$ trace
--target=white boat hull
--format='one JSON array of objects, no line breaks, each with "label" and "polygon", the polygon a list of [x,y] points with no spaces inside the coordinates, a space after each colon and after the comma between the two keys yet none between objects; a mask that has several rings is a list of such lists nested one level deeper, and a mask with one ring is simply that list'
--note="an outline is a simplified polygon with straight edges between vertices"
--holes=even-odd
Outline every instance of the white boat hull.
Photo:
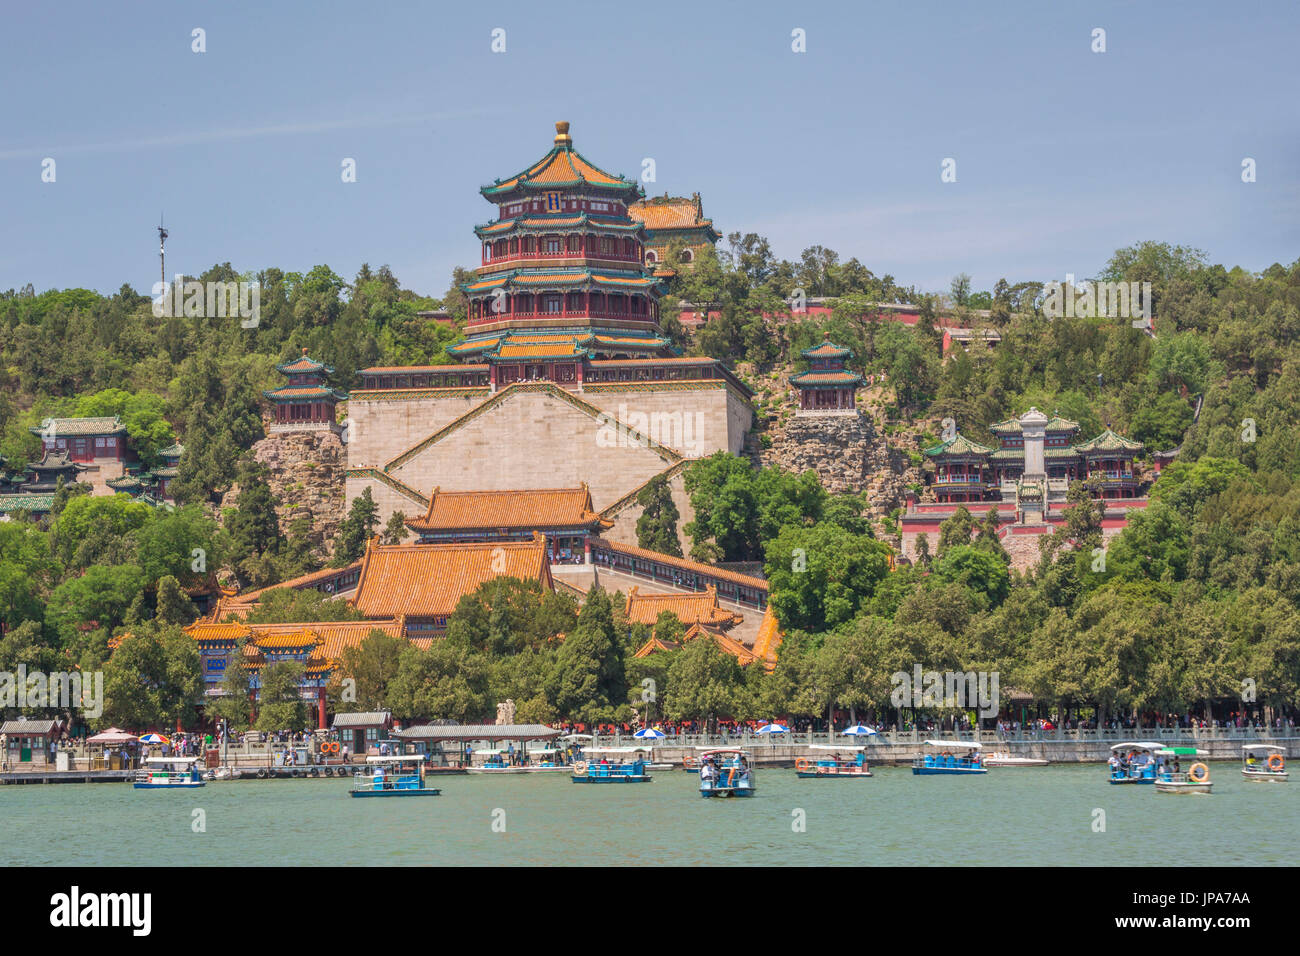
[{"label": "white boat hull", "polygon": [[1290,774],[1286,771],[1275,772],[1252,770],[1242,770],[1243,778],[1249,781],[1269,783],[1274,782],[1284,783],[1288,781]]},{"label": "white boat hull", "polygon": [[1198,783],[1188,782],[1164,781],[1157,779],[1155,783],[1156,792],[1161,793],[1184,794],[1211,794],[1213,784],[1209,782]]},{"label": "white boat hull", "polygon": [[986,767],[1036,767],[1048,765],[1048,760],[1040,758],[1021,757],[1004,754],[991,754],[986,757],[983,762]]}]

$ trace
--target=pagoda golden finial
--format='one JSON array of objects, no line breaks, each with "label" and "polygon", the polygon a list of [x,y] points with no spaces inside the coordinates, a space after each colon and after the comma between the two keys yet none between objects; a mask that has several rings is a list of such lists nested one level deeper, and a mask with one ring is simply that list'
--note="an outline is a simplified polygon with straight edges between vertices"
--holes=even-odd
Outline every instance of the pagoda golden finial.
[{"label": "pagoda golden finial", "polygon": [[569,134],[570,125],[568,121],[557,121],[555,124],[557,134],[554,141],[556,146],[571,146],[572,142],[572,138]]}]

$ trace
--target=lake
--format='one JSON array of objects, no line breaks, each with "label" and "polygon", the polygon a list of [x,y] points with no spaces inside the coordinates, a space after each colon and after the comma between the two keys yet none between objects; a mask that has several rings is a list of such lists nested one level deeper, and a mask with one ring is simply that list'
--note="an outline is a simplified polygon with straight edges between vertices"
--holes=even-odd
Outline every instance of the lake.
[{"label": "lake", "polygon": [[[1293,825],[1300,802],[1295,785],[1246,783],[1232,761],[1212,764],[1215,792],[1207,796],[1157,795],[1151,786],[1110,786],[1105,765],[1062,765],[1036,769],[996,768],[979,777],[914,777],[907,767],[882,767],[866,780],[798,780],[791,769],[762,768],[757,775],[758,794],[749,800],[705,800],[698,797],[696,776],[679,771],[657,772],[652,783],[636,785],[573,785],[565,774],[440,777],[441,797],[357,800],[347,796],[350,780],[322,779],[214,782],[194,791],[137,791],[124,784],[71,784],[0,787],[0,860],[6,865],[504,865],[520,864],[749,865],[1283,865],[1300,859],[1300,829]],[[205,832],[194,832],[195,811],[201,809]],[[1098,810],[1104,812],[1105,832],[1093,831]]]}]

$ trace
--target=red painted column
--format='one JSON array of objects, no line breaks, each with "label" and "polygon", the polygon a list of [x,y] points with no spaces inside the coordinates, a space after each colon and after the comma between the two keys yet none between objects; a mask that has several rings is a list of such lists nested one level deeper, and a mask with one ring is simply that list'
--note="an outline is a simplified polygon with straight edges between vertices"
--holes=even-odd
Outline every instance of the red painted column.
[{"label": "red painted column", "polygon": [[318,729],[327,729],[326,718],[326,696],[325,687],[318,688]]}]

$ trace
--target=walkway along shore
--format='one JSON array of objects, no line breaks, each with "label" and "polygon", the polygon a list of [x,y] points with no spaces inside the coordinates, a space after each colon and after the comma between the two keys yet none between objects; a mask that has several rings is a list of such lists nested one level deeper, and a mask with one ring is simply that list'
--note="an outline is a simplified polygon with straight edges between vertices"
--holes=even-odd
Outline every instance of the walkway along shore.
[{"label": "walkway along shore", "polygon": [[[1125,732],[1063,732],[1059,738],[1050,732],[1043,739],[1025,738],[1003,739],[992,733],[978,735],[985,752],[1007,751],[1014,755],[1046,759],[1051,763],[1104,763],[1110,758],[1110,746],[1120,741],[1156,741],[1174,745],[1193,745],[1209,752],[1209,760],[1239,761],[1245,743],[1270,743],[1283,747],[1288,758],[1300,755],[1300,737],[1292,727],[1276,733],[1221,729],[1200,731],[1141,728]],[[956,749],[977,735],[908,731],[858,738],[837,735],[830,741],[825,734],[796,734],[786,738],[701,736],[670,738],[654,745],[654,760],[680,766],[685,756],[694,756],[700,746],[741,747],[750,751],[757,766],[792,767],[797,759],[825,756],[826,750],[812,750],[810,745],[852,747],[865,746],[869,764],[879,766],[910,765],[925,739],[950,739]],[[352,757],[344,768],[337,760],[325,765],[272,766],[271,754],[264,752],[245,754],[232,749],[224,766],[240,770],[240,779],[334,779],[362,769],[365,757]],[[37,768],[0,773],[0,785],[71,782],[117,782],[133,780],[138,771]],[[607,747],[641,746],[646,743],[624,735],[599,737],[592,746]],[[466,772],[458,766],[430,766],[430,772],[441,775]]]}]

